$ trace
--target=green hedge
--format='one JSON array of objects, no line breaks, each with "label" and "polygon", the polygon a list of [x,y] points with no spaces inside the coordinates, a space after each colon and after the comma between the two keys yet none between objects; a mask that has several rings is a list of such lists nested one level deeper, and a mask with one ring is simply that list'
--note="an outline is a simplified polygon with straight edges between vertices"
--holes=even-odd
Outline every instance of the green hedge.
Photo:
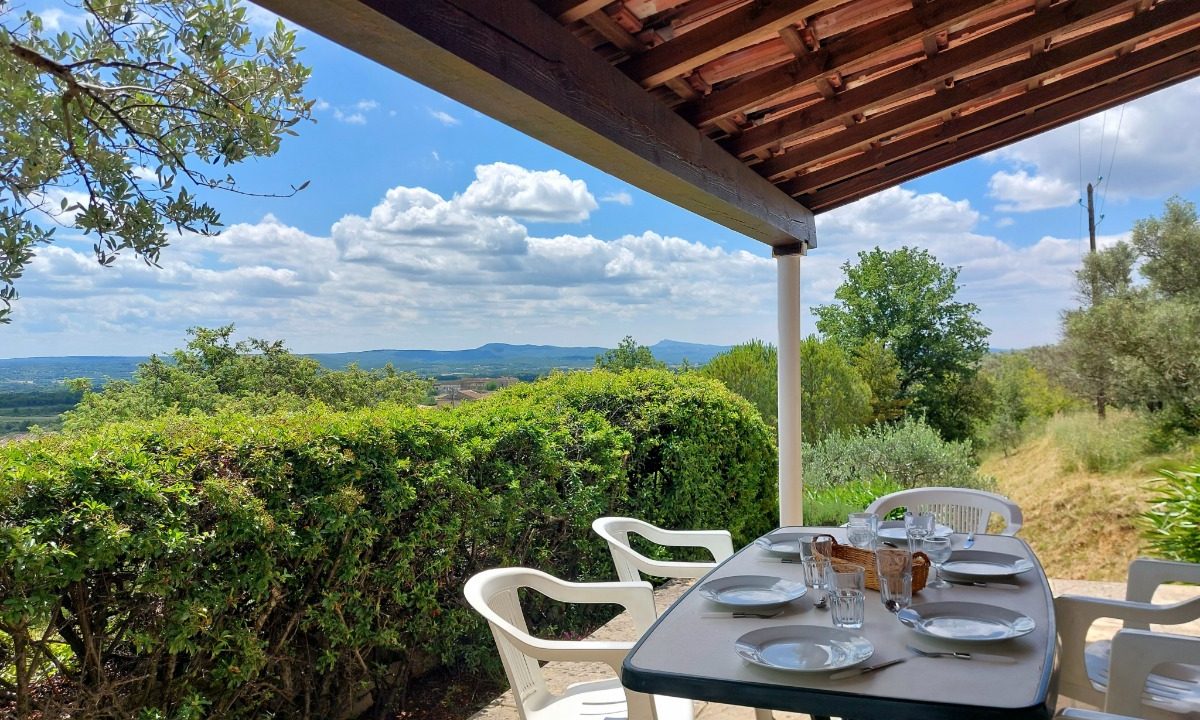
[{"label": "green hedge", "polygon": [[[496,674],[499,670],[490,634],[461,598],[464,580],[485,567],[524,564],[571,579],[611,579],[607,550],[590,532],[590,520],[601,514],[629,514],[671,527],[730,527],[741,543],[774,526],[775,452],[769,431],[748,405],[713,381],[655,371],[622,374],[576,373],[517,388],[449,412],[389,407],[338,414],[319,407],[298,414],[185,419],[107,426],[86,435],[53,435],[0,448],[0,680],[19,688],[18,716],[55,707],[76,718],[337,717],[363,712],[384,717],[413,679],[440,665]],[[549,605],[537,608],[539,626],[574,631],[593,621]]]}]

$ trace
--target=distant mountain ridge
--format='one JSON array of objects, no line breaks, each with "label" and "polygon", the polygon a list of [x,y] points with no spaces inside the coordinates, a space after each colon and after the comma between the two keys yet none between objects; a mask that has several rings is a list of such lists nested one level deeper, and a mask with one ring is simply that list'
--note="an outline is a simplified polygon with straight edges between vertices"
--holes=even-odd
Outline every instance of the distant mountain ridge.
[{"label": "distant mountain ridge", "polygon": [[[594,366],[595,357],[610,349],[597,346],[570,347],[547,345],[518,345],[503,343],[489,343],[476,348],[461,350],[386,349],[337,353],[321,353],[305,354],[330,369],[343,369],[354,362],[364,369],[382,368],[390,362],[395,368],[430,375],[513,375],[528,378],[556,369],[576,369]],[[0,359],[0,389],[14,389],[53,385],[67,378],[86,377],[98,382],[114,379],[129,379],[139,364],[148,360],[147,356],[62,356]],[[656,358],[673,366],[687,362],[694,365],[702,364],[730,347],[666,340],[649,347]]]}]

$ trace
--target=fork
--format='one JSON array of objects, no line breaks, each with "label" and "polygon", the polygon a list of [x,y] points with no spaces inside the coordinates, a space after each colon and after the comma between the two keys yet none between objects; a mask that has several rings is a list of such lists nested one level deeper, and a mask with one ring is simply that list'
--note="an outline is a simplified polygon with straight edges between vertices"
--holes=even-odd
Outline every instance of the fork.
[{"label": "fork", "polygon": [[1001,663],[1012,664],[1016,662],[1016,659],[1008,656],[979,653],[975,653],[944,651],[929,651],[910,645],[906,645],[907,649],[923,657],[938,658],[949,657],[966,660],[986,660]]},{"label": "fork", "polygon": [[744,618],[767,619],[775,618],[783,613],[785,609],[781,608],[772,612],[761,612],[743,611],[703,613],[700,617],[709,618],[732,618],[739,619]]}]

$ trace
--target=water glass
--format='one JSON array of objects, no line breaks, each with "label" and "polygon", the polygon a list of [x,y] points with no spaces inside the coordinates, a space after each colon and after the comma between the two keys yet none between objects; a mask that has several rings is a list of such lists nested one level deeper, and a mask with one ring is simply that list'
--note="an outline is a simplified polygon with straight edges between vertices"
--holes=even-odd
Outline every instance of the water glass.
[{"label": "water glass", "polygon": [[816,535],[800,537],[800,550],[802,559],[806,559],[814,557],[821,558],[827,561],[832,557],[832,537],[825,535]]},{"label": "water glass", "polygon": [[813,592],[813,603],[819,603],[827,596],[830,569],[831,564],[827,557],[814,556],[802,559],[803,572],[806,586]]},{"label": "water glass", "polygon": [[950,558],[952,550],[950,538],[946,537],[925,537],[922,542],[921,549],[930,559],[935,571],[935,580],[926,585],[931,588],[940,589],[950,587],[950,583],[941,577],[941,565]]},{"label": "water glass", "polygon": [[912,585],[912,556],[906,549],[881,547],[876,552],[876,569],[879,580],[881,601],[888,611],[895,613],[911,605]]},{"label": "water glass", "polygon": [[919,512],[907,511],[905,515],[905,528],[910,552],[915,552],[920,546],[923,539],[933,534],[935,527],[935,518],[933,512]]},{"label": "water glass", "polygon": [[833,624],[838,627],[853,629],[858,629],[863,626],[865,611],[865,570],[862,566],[847,564],[840,564],[827,569],[828,594]]},{"label": "water glass", "polygon": [[847,528],[847,538],[852,546],[862,549],[874,549],[877,537],[879,519],[877,514],[869,512],[849,513]]}]

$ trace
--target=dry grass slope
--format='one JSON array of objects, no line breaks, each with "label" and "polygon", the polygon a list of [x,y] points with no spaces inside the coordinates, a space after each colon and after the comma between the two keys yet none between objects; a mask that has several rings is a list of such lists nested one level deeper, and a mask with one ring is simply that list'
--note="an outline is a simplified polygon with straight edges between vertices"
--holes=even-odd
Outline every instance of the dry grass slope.
[{"label": "dry grass slope", "polygon": [[1135,523],[1137,515],[1145,509],[1146,484],[1154,475],[1137,467],[1116,473],[1098,474],[1081,471],[1064,472],[1062,457],[1049,432],[1028,440],[1007,457],[995,456],[984,460],[981,471],[997,478],[1000,491],[1019,504],[1025,515],[1025,524],[1020,534],[1033,547],[1050,577],[1087,580],[1124,581],[1128,562],[1139,554],[1140,538]]}]

